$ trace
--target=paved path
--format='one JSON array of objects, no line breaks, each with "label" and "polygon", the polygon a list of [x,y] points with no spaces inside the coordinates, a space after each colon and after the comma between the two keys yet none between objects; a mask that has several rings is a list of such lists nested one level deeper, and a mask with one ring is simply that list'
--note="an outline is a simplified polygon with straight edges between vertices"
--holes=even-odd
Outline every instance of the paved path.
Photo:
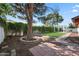
[{"label": "paved path", "polygon": [[71,33],[69,37],[79,37],[79,34],[77,33]]},{"label": "paved path", "polygon": [[[79,56],[79,46],[74,46],[72,43],[71,45],[67,43],[69,45],[66,45],[60,42],[64,42],[61,40],[60,41],[56,41],[48,42],[43,43],[30,49],[29,49],[33,55],[38,56]],[[65,34],[67,35],[61,37],[61,38],[64,37],[66,38],[68,36],[72,36],[72,34],[74,35],[73,36],[76,34],[71,33],[69,35]],[[78,35],[76,35],[76,36],[77,36]]]}]

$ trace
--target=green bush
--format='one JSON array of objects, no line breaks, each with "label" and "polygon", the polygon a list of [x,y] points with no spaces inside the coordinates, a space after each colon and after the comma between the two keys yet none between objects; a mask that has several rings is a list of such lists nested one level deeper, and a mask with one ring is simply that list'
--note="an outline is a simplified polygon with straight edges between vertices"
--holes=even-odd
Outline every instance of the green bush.
[{"label": "green bush", "polygon": [[23,30],[24,34],[27,34],[27,24],[23,24]]},{"label": "green bush", "polygon": [[8,27],[8,30],[19,31],[23,30],[23,23],[18,22],[20,23],[14,22],[9,22],[7,23]]},{"label": "green bush", "polygon": [[17,22],[14,23],[15,27],[15,30],[21,32],[19,31],[23,30],[23,28],[24,24],[20,22],[17,23]]},{"label": "green bush", "polygon": [[4,28],[5,35],[5,37],[8,30],[7,23],[5,18],[0,18],[0,26]]},{"label": "green bush", "polygon": [[8,32],[10,30],[15,31],[16,29],[15,23],[11,22],[9,22],[7,23],[8,27]]},{"label": "green bush", "polygon": [[6,23],[6,19],[0,18],[0,26],[4,27],[5,28]]}]

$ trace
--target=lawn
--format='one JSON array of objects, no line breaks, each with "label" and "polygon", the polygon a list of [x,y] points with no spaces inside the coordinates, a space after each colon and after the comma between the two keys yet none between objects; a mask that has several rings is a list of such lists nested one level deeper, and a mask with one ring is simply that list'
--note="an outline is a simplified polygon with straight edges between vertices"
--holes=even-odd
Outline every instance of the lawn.
[{"label": "lawn", "polygon": [[57,37],[61,36],[67,33],[59,32],[52,32],[50,33],[42,33],[45,35]]}]

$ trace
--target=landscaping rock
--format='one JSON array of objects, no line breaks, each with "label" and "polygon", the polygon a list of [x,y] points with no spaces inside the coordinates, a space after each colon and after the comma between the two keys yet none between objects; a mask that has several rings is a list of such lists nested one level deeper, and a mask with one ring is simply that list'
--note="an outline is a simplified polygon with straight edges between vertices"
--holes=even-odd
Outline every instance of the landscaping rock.
[{"label": "landscaping rock", "polygon": [[42,36],[42,41],[47,41],[51,38],[49,36]]},{"label": "landscaping rock", "polygon": [[8,45],[4,46],[3,45],[2,49],[8,48]]}]

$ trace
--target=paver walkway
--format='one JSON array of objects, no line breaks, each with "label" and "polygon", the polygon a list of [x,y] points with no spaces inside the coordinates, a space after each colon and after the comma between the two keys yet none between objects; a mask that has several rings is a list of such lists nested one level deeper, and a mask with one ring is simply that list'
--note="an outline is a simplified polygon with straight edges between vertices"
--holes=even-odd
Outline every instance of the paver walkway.
[{"label": "paver walkway", "polygon": [[71,33],[69,37],[79,37],[79,34],[77,33]]},{"label": "paver walkway", "polygon": [[[69,42],[69,44],[67,43],[69,45],[66,45],[60,42],[54,41],[50,42],[46,42],[34,47],[30,49],[29,49],[32,54],[36,56],[79,56],[79,45],[70,44]],[[74,32],[73,34],[72,32],[69,36],[75,36]],[[79,36],[77,34],[76,34],[76,36]],[[60,39],[60,41],[61,41],[61,40]],[[62,40],[62,42],[63,42],[63,41]]]}]

